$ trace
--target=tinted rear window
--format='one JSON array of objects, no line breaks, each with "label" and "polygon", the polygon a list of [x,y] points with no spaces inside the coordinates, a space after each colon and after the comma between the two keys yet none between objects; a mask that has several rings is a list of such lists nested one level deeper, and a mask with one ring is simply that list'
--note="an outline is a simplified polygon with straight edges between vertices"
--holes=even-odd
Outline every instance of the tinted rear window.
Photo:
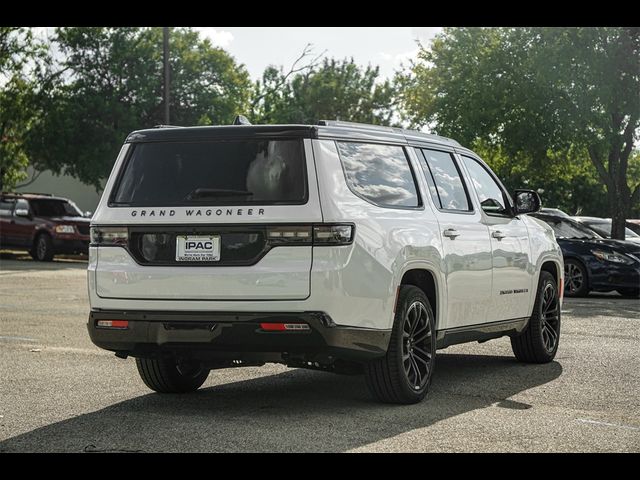
[{"label": "tinted rear window", "polygon": [[122,172],[111,198],[111,203],[130,206],[173,206],[197,204],[217,205],[266,204],[300,204],[306,202],[307,195],[304,153],[301,140],[244,140],[240,141],[199,142],[172,142],[136,144]]}]

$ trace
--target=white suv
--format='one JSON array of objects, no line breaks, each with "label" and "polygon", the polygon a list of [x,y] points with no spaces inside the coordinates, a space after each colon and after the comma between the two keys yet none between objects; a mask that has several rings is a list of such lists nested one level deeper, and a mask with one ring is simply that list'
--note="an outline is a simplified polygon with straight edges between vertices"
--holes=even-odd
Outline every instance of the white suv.
[{"label": "white suv", "polygon": [[425,397],[433,374],[436,350],[459,343],[509,336],[517,359],[527,362],[550,362],[558,350],[564,260],[551,228],[542,222],[523,214],[539,210],[540,200],[535,192],[523,190],[515,192],[515,203],[488,166],[471,151],[446,138],[400,129],[322,120],[319,125],[247,125],[159,128],[130,133],[117,159],[92,222],[88,279],[91,310],[87,326],[93,343],[122,357],[135,356],[141,378],[156,392],[187,392],[199,389],[212,369],[276,363],[343,373],[364,373],[372,393],[383,402],[414,403]]}]

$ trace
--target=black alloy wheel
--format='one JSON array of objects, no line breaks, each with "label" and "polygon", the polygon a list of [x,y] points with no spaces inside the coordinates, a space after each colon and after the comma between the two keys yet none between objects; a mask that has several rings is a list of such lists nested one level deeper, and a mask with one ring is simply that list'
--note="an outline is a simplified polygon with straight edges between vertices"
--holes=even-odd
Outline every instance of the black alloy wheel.
[{"label": "black alloy wheel", "polygon": [[558,286],[555,277],[547,271],[541,271],[533,312],[526,327],[522,332],[511,337],[511,343],[514,354],[519,361],[529,363],[548,363],[554,359],[559,345],[561,322],[561,312]]},{"label": "black alloy wheel", "polygon": [[436,354],[436,341],[435,318],[429,299],[420,288],[410,285],[402,285],[399,292],[389,344],[386,355],[365,364],[365,377],[369,390],[379,400],[386,403],[411,404],[419,402],[427,395],[434,371]]},{"label": "black alloy wheel", "polygon": [[419,390],[423,389],[430,375],[431,361],[433,353],[431,346],[431,338],[433,333],[431,329],[431,323],[425,305],[419,301],[412,303],[408,310],[403,323],[403,332],[402,359],[405,373],[410,384],[415,390]]},{"label": "black alloy wheel", "polygon": [[541,321],[541,331],[545,348],[550,353],[555,350],[559,337],[560,315],[558,293],[555,285],[551,283],[547,283],[544,287],[542,297],[540,317]]}]

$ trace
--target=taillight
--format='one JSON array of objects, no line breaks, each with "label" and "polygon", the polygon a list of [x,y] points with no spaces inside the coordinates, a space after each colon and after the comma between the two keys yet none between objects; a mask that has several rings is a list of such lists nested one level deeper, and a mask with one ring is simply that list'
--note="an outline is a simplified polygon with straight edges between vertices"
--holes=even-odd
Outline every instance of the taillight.
[{"label": "taillight", "polygon": [[310,331],[310,326],[305,323],[279,323],[271,322],[269,323],[261,323],[260,326],[262,330],[269,331]]},{"label": "taillight", "polygon": [[325,224],[321,225],[317,225],[313,227],[313,239],[314,245],[344,245],[352,243],[354,234],[354,226],[349,224]]},{"label": "taillight", "polygon": [[267,228],[267,239],[270,244],[275,245],[312,245],[316,246],[347,245],[353,243],[354,233],[354,225],[350,224],[319,224],[315,225],[305,225],[275,226]]},{"label": "taillight", "polygon": [[293,225],[291,226],[275,226],[267,228],[267,239],[270,244],[275,245],[279,245],[283,244],[290,245],[310,245],[312,242],[312,227],[309,225]]},{"label": "taillight", "polygon": [[96,326],[102,328],[127,329],[128,327],[128,320],[99,320],[96,322]]},{"label": "taillight", "polygon": [[126,246],[128,241],[128,229],[125,227],[113,227],[91,226],[90,229],[90,244],[96,246]]}]

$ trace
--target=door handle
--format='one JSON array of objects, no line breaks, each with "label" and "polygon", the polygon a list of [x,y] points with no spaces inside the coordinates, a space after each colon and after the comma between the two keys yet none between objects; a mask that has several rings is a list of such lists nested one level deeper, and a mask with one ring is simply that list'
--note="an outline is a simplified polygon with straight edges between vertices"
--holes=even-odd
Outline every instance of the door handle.
[{"label": "door handle", "polygon": [[492,237],[495,238],[499,240],[501,240],[507,236],[507,235],[500,231],[495,231],[492,233]]},{"label": "door handle", "polygon": [[443,235],[451,239],[455,239],[456,237],[460,235],[457,230],[456,230],[452,228],[447,228],[443,233]]}]

